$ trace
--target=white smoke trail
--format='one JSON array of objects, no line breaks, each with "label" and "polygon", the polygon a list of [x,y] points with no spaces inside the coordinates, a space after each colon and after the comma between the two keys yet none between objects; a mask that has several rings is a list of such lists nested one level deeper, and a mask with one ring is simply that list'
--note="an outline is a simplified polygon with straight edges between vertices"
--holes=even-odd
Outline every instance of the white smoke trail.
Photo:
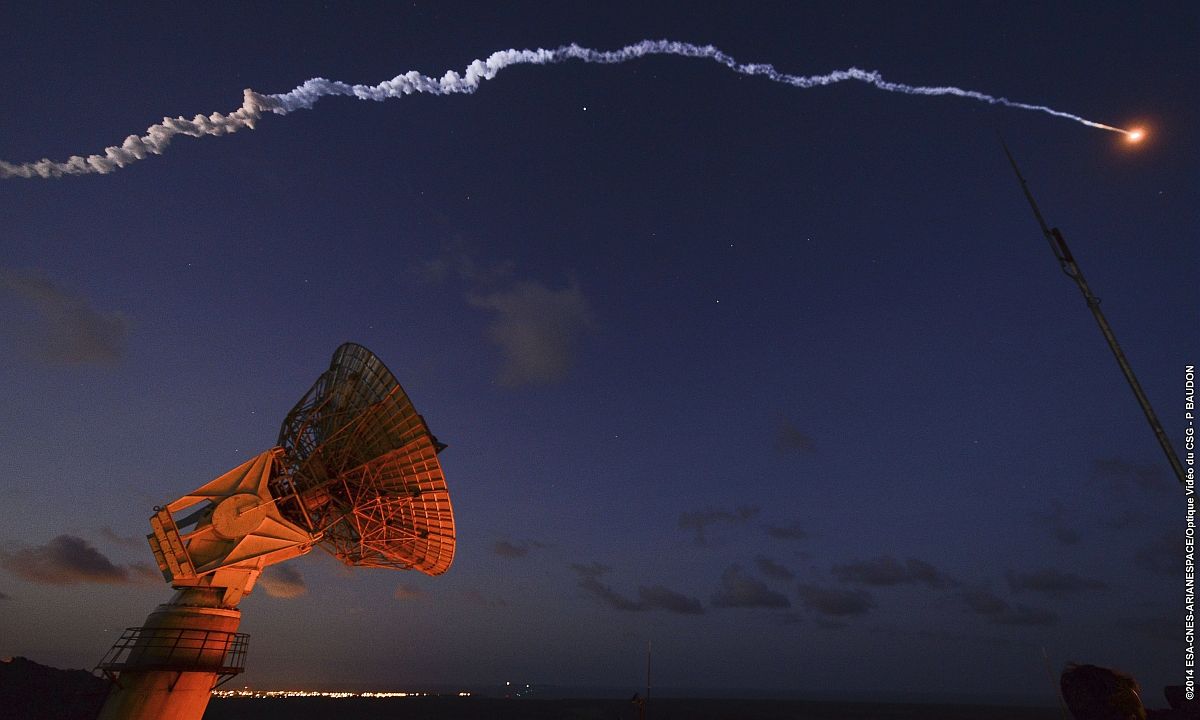
[{"label": "white smoke trail", "polygon": [[772,81],[804,89],[852,80],[863,82],[883,91],[930,96],[951,95],[1003,106],[1046,113],[1095,128],[1128,134],[1127,130],[1091,121],[1079,116],[1040,105],[1029,104],[950,86],[916,86],[884,80],[878,72],[851,68],[822,75],[800,76],[780,72],[769,64],[743,64],[713,46],[663,40],[645,40],[614,51],[601,51],[573,44],[551,49],[497,51],[484,60],[474,60],[462,74],[450,70],[438,79],[412,71],[375,85],[354,85],[317,77],[284,94],[263,95],[246,88],[242,106],[230,114],[197,115],[193,118],[168,118],[148,128],[144,136],[130,135],[118,146],[106,147],[102,154],[74,156],[63,162],[44,160],[24,163],[0,162],[0,178],[44,178],[83,174],[104,174],[164,151],[175,135],[200,136],[229,134],[243,128],[253,129],[265,110],[282,116],[299,109],[309,109],[323,96],[340,95],[378,101],[414,94],[444,95],[476,92],[482,81],[494,78],[502,69],[515,65],[548,65],[573,60],[601,64],[615,64],[650,55],[668,55],[711,59],[740,74],[765,77]]}]

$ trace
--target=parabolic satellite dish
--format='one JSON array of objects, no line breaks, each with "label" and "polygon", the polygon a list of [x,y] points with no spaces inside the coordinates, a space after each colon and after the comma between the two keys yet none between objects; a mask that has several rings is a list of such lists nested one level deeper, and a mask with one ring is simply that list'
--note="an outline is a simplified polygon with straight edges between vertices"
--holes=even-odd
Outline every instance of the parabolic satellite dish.
[{"label": "parabolic satellite dish", "polygon": [[455,530],[448,490],[437,455],[442,448],[388,368],[368,349],[349,342],[336,349],[329,368],[285,417],[277,446],[162,508],[151,520],[150,544],[165,578],[176,587],[211,587],[224,589],[226,605],[234,605],[242,593],[248,593],[264,567],[324,547],[348,565],[413,569],[432,575],[445,572],[454,560]]},{"label": "parabolic satellite dish", "polygon": [[453,559],[455,544],[454,520],[447,487],[437,455],[445,446],[437,441],[391,372],[373,353],[359,345],[348,343],[336,349],[330,366],[284,419],[277,444],[284,449],[282,460],[283,471],[270,487],[283,517],[322,537],[321,544],[348,565],[415,569],[434,576],[447,571]]}]

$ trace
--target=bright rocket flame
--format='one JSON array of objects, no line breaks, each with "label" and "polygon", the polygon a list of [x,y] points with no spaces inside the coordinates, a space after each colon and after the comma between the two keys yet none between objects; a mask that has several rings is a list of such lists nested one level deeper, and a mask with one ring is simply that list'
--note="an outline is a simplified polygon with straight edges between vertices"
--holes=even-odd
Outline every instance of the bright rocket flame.
[{"label": "bright rocket flame", "polygon": [[1145,131],[1140,128],[1135,128],[1126,132],[1126,138],[1129,143],[1137,143],[1144,139],[1145,135]]}]

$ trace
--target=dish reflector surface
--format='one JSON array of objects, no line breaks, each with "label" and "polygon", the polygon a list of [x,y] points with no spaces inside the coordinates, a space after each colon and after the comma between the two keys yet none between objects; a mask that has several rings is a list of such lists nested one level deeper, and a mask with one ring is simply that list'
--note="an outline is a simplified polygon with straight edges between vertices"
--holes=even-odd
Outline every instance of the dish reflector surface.
[{"label": "dish reflector surface", "polygon": [[284,448],[283,471],[273,482],[272,493],[283,516],[321,537],[320,544],[348,565],[415,569],[434,576],[448,570],[453,560],[455,544],[454,520],[447,487],[437,455],[445,446],[437,441],[391,372],[373,353],[358,344],[347,343],[336,349],[329,368],[286,416],[277,444]]}]

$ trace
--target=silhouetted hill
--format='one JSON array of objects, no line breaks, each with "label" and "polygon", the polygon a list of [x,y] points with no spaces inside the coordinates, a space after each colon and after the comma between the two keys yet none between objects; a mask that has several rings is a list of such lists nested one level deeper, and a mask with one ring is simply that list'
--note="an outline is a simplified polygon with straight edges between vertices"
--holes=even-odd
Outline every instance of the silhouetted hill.
[{"label": "silhouetted hill", "polygon": [[0,715],[7,720],[94,720],[108,692],[108,682],[83,670],[63,670],[42,665],[22,657],[0,659]]}]

